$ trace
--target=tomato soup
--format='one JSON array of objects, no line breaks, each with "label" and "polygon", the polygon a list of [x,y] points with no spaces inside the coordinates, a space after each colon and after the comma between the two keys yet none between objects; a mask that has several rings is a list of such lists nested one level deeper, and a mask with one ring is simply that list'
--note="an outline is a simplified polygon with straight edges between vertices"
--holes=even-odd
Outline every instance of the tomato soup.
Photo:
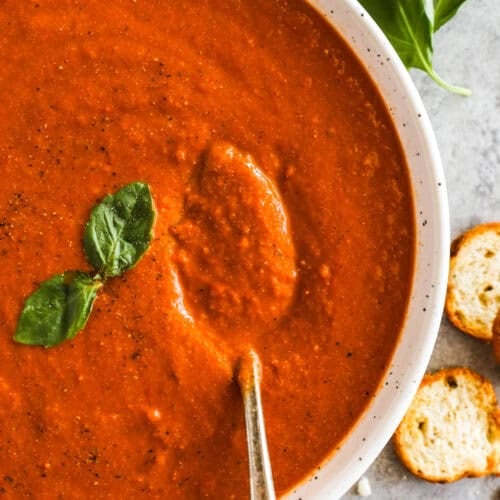
[{"label": "tomato soup", "polygon": [[[243,407],[235,373],[240,356],[254,348],[263,364],[263,399],[269,446],[277,492],[284,494],[335,451],[375,396],[399,338],[410,293],[415,245],[413,203],[406,163],[391,117],[371,79],[347,45],[316,11],[302,0],[2,0],[0,14],[0,257],[3,269],[0,278],[0,491],[10,498],[248,498],[249,482]],[[68,269],[91,270],[83,252],[82,235],[91,210],[104,196],[135,180],[150,185],[158,214],[151,247],[136,267],[118,278],[110,279],[99,294],[87,326],[73,339],[50,349],[16,344],[12,338],[25,300],[41,282]]]}]

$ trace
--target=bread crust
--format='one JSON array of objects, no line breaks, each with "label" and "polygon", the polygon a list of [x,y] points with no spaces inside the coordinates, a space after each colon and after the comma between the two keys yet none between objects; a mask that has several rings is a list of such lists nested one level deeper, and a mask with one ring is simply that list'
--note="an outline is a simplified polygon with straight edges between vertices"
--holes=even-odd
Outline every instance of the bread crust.
[{"label": "bread crust", "polygon": [[[408,450],[404,443],[405,432],[409,430],[419,408],[412,405],[398,427],[393,437],[393,443],[396,454],[408,470],[414,475],[427,481],[435,483],[450,483],[466,477],[480,477],[493,474],[499,475],[500,467],[500,457],[495,448],[490,456],[486,457],[487,467],[483,470],[465,470],[453,475],[432,475],[419,470],[411,456],[411,450]],[[487,403],[487,411],[490,430],[492,437],[496,442],[500,443],[500,413],[495,392],[491,382],[479,374],[465,367],[445,368],[433,373],[429,373],[425,375],[418,390],[417,397],[421,389],[432,384],[443,381],[448,384],[452,384],[459,377],[464,377],[481,387],[481,391]]]},{"label": "bread crust", "polygon": [[457,262],[460,257],[460,251],[469,244],[472,240],[492,231],[496,232],[500,236],[500,222],[491,222],[475,226],[458,237],[452,242],[450,250],[450,266],[447,291],[445,306],[445,310],[448,318],[452,324],[463,332],[482,340],[491,341],[492,337],[491,331],[487,328],[483,328],[466,321],[464,317],[457,308],[455,292],[454,275],[455,267]]},{"label": "bread crust", "polygon": [[500,363],[500,308],[493,323],[492,332],[492,344],[494,353],[497,363]]}]

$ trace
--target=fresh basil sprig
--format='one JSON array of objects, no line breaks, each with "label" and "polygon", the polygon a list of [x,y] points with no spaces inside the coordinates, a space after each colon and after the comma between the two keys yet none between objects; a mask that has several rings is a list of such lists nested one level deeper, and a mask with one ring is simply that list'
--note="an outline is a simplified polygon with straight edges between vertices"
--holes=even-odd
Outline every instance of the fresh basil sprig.
[{"label": "fresh basil sprig", "polygon": [[466,96],[470,95],[470,90],[448,84],[437,74],[432,65],[433,49],[433,34],[454,16],[465,0],[358,0],[378,24],[393,46],[407,68],[414,67],[424,71],[438,84],[449,91]]},{"label": "fresh basil sprig", "polygon": [[42,283],[36,291],[27,298],[20,316],[14,338],[16,342],[29,345],[51,347],[74,337],[86,324],[91,313],[98,291],[108,277],[117,276],[134,266],[149,247],[152,239],[152,232],[156,214],[149,186],[143,183],[137,182],[125,186],[113,195],[106,196],[102,202],[94,208],[84,234],[84,246],[89,261],[98,272],[95,276],[80,271],[70,271],[57,275]]}]

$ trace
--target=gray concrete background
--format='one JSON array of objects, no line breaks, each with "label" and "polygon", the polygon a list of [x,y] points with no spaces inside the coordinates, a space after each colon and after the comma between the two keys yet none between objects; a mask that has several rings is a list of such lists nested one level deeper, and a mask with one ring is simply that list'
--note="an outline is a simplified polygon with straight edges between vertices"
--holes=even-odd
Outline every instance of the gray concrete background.
[{"label": "gray concrete background", "polygon": [[[428,111],[439,144],[447,180],[450,206],[452,238],[479,222],[500,221],[500,0],[468,0],[453,20],[439,31],[435,38],[435,68],[442,77],[451,83],[468,87],[473,91],[472,97],[464,98],[447,93],[421,72],[412,71],[412,76]],[[415,478],[401,466],[389,444],[366,474],[370,481],[373,493],[370,499],[390,500],[395,499],[473,499],[500,500],[500,478],[465,479],[449,485],[434,485]],[[470,367],[492,380],[500,399],[500,369],[495,363],[489,346],[457,331],[444,318],[437,343],[429,368],[433,370],[444,366],[460,365]],[[354,488],[343,500],[360,499]]]}]

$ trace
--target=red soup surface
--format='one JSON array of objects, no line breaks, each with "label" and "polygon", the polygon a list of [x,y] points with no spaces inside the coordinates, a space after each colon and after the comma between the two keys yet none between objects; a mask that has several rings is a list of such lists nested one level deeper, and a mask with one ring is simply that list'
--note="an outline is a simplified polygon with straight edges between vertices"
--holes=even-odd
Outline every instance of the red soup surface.
[{"label": "red soup surface", "polygon": [[[404,320],[412,278],[415,240],[412,198],[406,164],[391,118],[375,86],[353,53],[318,13],[302,0],[2,0],[0,12],[0,259],[0,491],[13,498],[246,498],[249,492],[243,405],[234,373],[240,356],[253,347],[263,363],[263,400],[276,488],[282,495],[334,452],[371,401],[389,363]],[[83,252],[82,234],[92,208],[107,194],[137,180],[150,184],[158,213],[153,244],[136,267],[102,288],[87,326],[72,340],[50,349],[20,345],[12,339],[25,298],[43,281],[68,269],[91,270]]]}]

